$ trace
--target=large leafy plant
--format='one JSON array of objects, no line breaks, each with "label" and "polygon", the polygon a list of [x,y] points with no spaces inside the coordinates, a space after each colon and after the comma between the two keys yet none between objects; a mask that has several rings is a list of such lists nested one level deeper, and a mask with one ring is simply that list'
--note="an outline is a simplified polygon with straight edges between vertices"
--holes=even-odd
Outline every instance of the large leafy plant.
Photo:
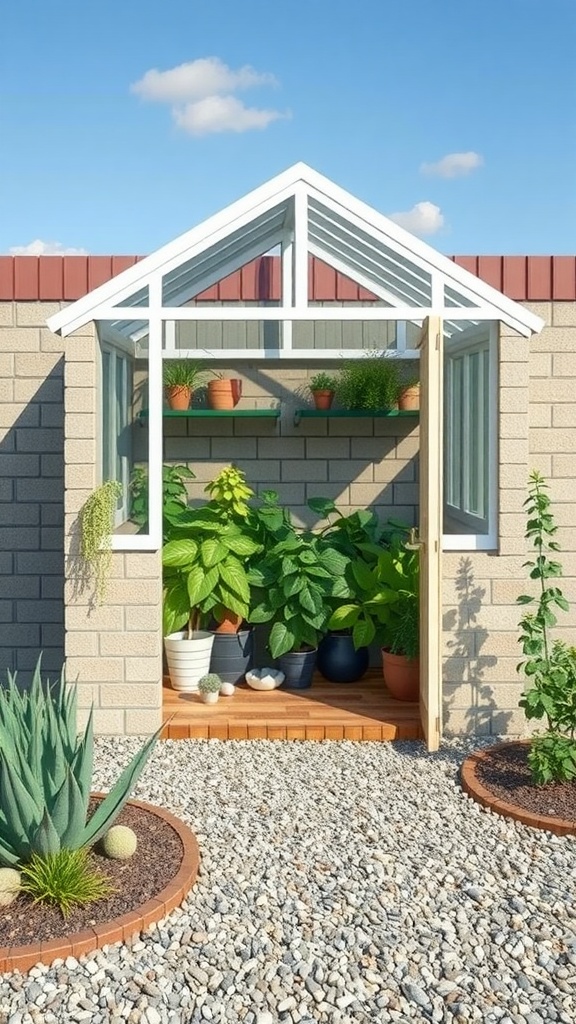
[{"label": "large leafy plant", "polygon": [[227,610],[246,620],[250,606],[250,589],[248,577],[248,561],[263,547],[255,534],[255,527],[248,501],[255,493],[247,486],[243,472],[232,466],[222,471],[205,489],[212,498],[198,509],[188,508],[180,514],[162,553],[164,576],[163,624],[165,636],[187,627],[189,635],[213,618],[220,621]]},{"label": "large leafy plant", "polygon": [[555,537],[557,532],[546,482],[538,470],[530,473],[528,497],[524,503],[528,518],[525,535],[535,548],[535,557],[525,563],[530,577],[537,584],[537,596],[524,594],[517,599],[519,604],[533,608],[521,617],[519,639],[525,659],[517,666],[529,683],[519,702],[528,719],[546,720],[546,732],[532,739],[529,762],[534,780],[540,784],[552,781],[566,781],[576,778],[576,649],[551,636],[551,631],[557,623],[557,611],[566,612],[569,608],[568,602],[554,581],[562,576],[562,565],[549,555],[560,550]]},{"label": "large leafy plant", "polygon": [[83,734],[77,735],[76,720],[77,697],[75,688],[65,684],[63,676],[56,686],[42,680],[39,659],[29,691],[20,691],[15,675],[8,672],[7,684],[0,688],[0,863],[9,866],[29,862],[35,854],[45,858],[65,848],[73,850],[93,845],[110,827],[125,804],[144,767],[158,737],[159,731],[147,741],[122,773],[114,786],[88,819],[93,763],[93,725],[91,712]]},{"label": "large leafy plant", "polygon": [[[195,478],[193,471],[184,465],[175,465],[165,464],[163,468],[162,501],[163,535],[164,543],[170,538],[172,528],[179,523],[182,513],[188,506],[188,495],[184,481]],[[140,467],[135,467],[130,480],[131,502],[131,508],[130,519],[143,530],[147,528],[149,512],[149,486],[147,469]]]},{"label": "large leafy plant", "polygon": [[250,584],[255,588],[255,604],[250,613],[250,623],[270,623],[269,649],[274,658],[310,647],[314,648],[327,629],[327,623],[330,613],[330,598],[339,592],[343,597],[347,593],[344,577],[347,560],[343,554],[325,543],[322,538],[307,531],[297,531],[284,511],[282,524],[277,516],[275,539],[249,573]]}]

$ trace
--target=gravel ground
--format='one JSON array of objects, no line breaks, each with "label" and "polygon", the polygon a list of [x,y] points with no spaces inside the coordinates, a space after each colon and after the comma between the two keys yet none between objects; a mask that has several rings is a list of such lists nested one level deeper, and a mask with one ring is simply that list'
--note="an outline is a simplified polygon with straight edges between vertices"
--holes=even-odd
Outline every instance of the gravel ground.
[{"label": "gravel ground", "polygon": [[[183,907],[130,946],[110,946],[89,956],[3,978],[0,984],[0,1023],[45,1024],[88,1021],[92,1024],[182,1024],[205,1021],[257,1024],[338,1024],[475,1021],[526,1024],[576,1020],[576,840],[533,831],[485,811],[461,793],[456,772],[471,743],[452,742],[432,756],[418,743],[319,743],[168,741],[159,745],[134,795],[166,806],[192,825],[199,839],[202,859],[199,880]],[[135,740],[97,740],[96,786],[108,787],[137,744]]]}]

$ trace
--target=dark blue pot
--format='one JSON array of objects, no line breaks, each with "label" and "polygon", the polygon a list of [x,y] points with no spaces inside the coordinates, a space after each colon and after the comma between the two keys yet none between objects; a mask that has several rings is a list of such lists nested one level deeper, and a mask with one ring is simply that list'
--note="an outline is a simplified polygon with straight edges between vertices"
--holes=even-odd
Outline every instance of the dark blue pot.
[{"label": "dark blue pot", "polygon": [[321,642],[318,649],[317,668],[324,678],[334,683],[352,683],[362,678],[368,670],[369,662],[369,651],[366,646],[355,650],[351,635],[334,633],[326,636]]},{"label": "dark blue pot", "polygon": [[312,682],[313,674],[315,669],[317,650],[313,650],[304,652],[291,652],[281,656],[278,660],[278,667],[286,676],[281,688],[298,690],[310,688]]},{"label": "dark blue pot", "polygon": [[229,682],[236,684],[243,681],[245,673],[253,667],[253,656],[254,640],[253,629],[246,629],[233,634],[219,633],[212,630],[214,637],[210,665],[210,671],[219,675],[222,681]]}]

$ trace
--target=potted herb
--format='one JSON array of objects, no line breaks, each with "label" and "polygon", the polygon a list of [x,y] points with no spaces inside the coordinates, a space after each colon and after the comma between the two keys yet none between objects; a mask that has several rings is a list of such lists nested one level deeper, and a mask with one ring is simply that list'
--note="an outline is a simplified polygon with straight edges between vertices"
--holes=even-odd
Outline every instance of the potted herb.
[{"label": "potted herb", "polygon": [[[206,488],[212,499],[202,507],[185,509],[171,532],[171,539],[163,546],[164,586],[163,616],[166,652],[170,668],[172,662],[177,670],[185,644],[197,640],[213,669],[226,681],[237,682],[251,665],[253,645],[252,628],[241,628],[248,615],[250,604],[250,588],[248,578],[249,560],[261,550],[261,543],[251,535],[250,514],[247,499],[254,493],[245,483],[244,474],[234,467],[227,467]],[[199,677],[208,671],[208,664],[200,666],[191,659],[189,679],[183,678],[179,672],[175,688],[196,690]],[[215,631],[211,629],[213,619],[217,623]],[[212,651],[218,637],[217,653]]]},{"label": "potted herb", "polygon": [[178,360],[165,360],[163,370],[163,381],[169,406],[173,410],[183,411],[189,408],[194,390],[205,383],[208,371],[205,370],[201,362],[184,359]]},{"label": "potted herb", "polygon": [[303,689],[310,687],[314,670],[318,643],[326,630],[330,609],[328,599],[334,590],[335,580],[343,573],[346,560],[338,551],[327,549],[319,537],[309,532],[298,532],[291,526],[284,529],[282,537],[263,556],[249,574],[251,584],[255,587],[257,604],[250,611],[250,622],[272,624],[268,645],[273,658],[278,659],[280,669],[285,675],[284,688]]},{"label": "potted herb", "polygon": [[335,393],[337,384],[336,377],[325,372],[318,372],[309,381],[308,388],[313,398],[316,410],[326,410],[331,408]]},{"label": "potted herb", "polygon": [[209,381],[207,385],[207,394],[208,404],[211,409],[218,410],[232,410],[238,403],[242,395],[242,380],[239,378],[224,378],[221,373],[214,372],[215,379]]},{"label": "potted herb", "polygon": [[379,556],[377,572],[380,583],[390,588],[393,598],[388,604],[388,614],[384,622],[383,634],[382,661],[384,680],[392,697],[399,700],[415,702],[419,701],[419,551],[411,549],[404,545],[398,545]]},{"label": "potted herb", "polygon": [[403,375],[400,385],[400,389],[398,401],[400,411],[418,411],[420,407],[420,386],[419,375],[415,370]]},{"label": "potted herb", "polygon": [[215,704],[219,698],[222,681],[217,673],[207,673],[200,678],[198,684],[198,689],[202,697],[203,702],[207,704]]},{"label": "potted herb", "polygon": [[397,408],[400,389],[398,364],[393,358],[382,356],[368,356],[361,359],[348,361],[343,364],[337,379],[336,395],[343,408],[351,410],[362,410],[387,411]]}]

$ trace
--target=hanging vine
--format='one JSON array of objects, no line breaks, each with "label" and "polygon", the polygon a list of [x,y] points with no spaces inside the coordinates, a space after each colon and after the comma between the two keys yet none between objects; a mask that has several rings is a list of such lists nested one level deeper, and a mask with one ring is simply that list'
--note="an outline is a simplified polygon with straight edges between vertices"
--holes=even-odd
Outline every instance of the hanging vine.
[{"label": "hanging vine", "polygon": [[81,554],[95,588],[96,604],[102,604],[106,595],[112,561],[111,537],[114,529],[114,516],[118,500],[122,493],[121,485],[116,481],[107,481],[95,490],[86,501],[80,513],[81,543]]}]

